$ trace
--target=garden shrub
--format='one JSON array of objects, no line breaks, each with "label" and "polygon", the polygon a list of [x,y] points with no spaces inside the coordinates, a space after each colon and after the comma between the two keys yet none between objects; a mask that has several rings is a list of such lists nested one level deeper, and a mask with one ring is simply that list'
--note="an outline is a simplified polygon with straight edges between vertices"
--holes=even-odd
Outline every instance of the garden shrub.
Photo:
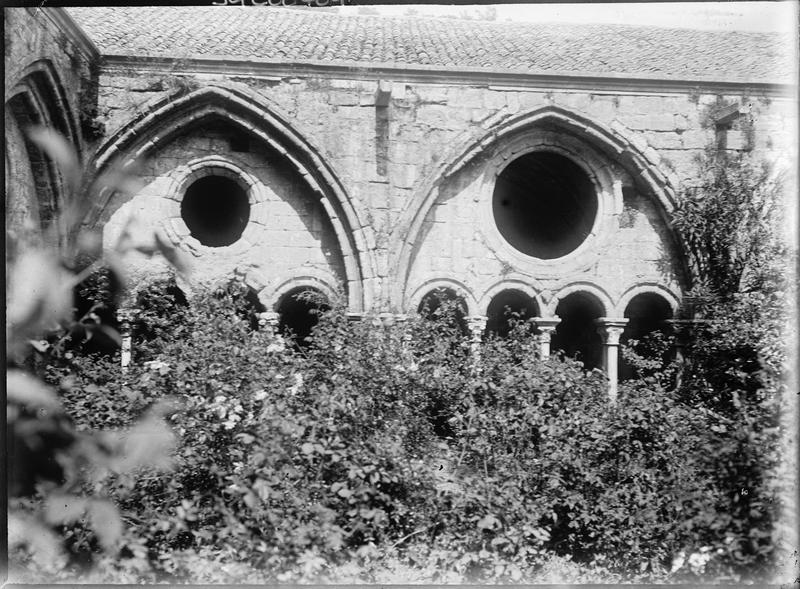
[{"label": "garden shrub", "polygon": [[[128,525],[123,551],[113,570],[121,578],[222,581],[222,570],[259,582],[315,582],[362,570],[361,580],[381,579],[380,566],[426,572],[428,582],[512,582],[535,579],[556,559],[568,559],[592,578],[655,581],[706,578],[737,580],[770,565],[770,530],[777,504],[764,461],[775,435],[763,410],[763,391],[755,387],[748,412],[733,413],[690,394],[702,363],[686,368],[681,389],[668,388],[659,376],[621,384],[617,404],[608,403],[605,376],[565,357],[539,358],[537,340],[525,322],[519,322],[508,339],[489,337],[476,347],[444,313],[439,322],[417,318],[388,328],[374,318],[352,323],[339,308],[322,315],[307,348],[284,347],[268,329],[256,328],[241,306],[243,287],[232,284],[212,292],[194,294],[175,315],[152,307],[161,331],[148,342],[149,358],[121,372],[113,359],[74,355],[61,366],[50,365],[46,378],[60,386],[64,404],[79,427],[117,428],[129,425],[159,402],[178,439],[173,474],[115,475],[108,489]],[[683,550],[703,560],[671,573],[674,557]],[[168,310],[174,303],[155,286],[144,289]],[[716,322],[707,335],[738,345]]]}]

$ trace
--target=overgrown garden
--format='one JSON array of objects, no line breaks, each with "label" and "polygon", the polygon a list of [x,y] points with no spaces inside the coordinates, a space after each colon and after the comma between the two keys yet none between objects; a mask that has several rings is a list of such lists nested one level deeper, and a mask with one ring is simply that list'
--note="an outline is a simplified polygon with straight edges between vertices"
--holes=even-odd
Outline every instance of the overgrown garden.
[{"label": "overgrown garden", "polygon": [[[648,582],[773,580],[784,556],[785,519],[792,493],[786,472],[787,358],[783,343],[788,323],[786,253],[775,233],[781,195],[769,172],[745,158],[722,161],[706,157],[699,187],[685,191],[674,218],[694,271],[692,322],[681,336],[666,332],[632,344],[626,353],[638,376],[621,384],[617,403],[609,403],[603,374],[564,357],[540,358],[532,326],[521,318],[508,338],[488,337],[476,347],[454,326],[452,305],[440,304],[434,316],[388,326],[371,317],[355,323],[338,307],[323,313],[307,345],[286,345],[257,320],[247,302],[245,287],[234,282],[184,296],[170,278],[126,290],[116,265],[97,264],[77,280],[59,261],[43,252],[21,254],[12,262],[9,336],[10,560],[14,578],[26,581],[163,582]],[[122,295],[136,300],[133,363],[121,371],[112,311]],[[178,261],[178,254],[156,239],[154,249]]]}]

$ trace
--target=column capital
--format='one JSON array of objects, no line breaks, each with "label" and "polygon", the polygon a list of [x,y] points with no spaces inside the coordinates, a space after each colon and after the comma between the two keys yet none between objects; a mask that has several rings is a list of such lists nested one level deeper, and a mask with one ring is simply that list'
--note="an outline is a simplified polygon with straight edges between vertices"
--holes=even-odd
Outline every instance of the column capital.
[{"label": "column capital", "polygon": [[386,327],[391,327],[396,325],[400,325],[408,320],[408,316],[404,314],[400,314],[387,312],[377,314],[377,318],[381,326]]},{"label": "column capital", "polygon": [[597,333],[603,337],[603,344],[615,346],[619,344],[619,339],[623,332],[625,327],[629,323],[629,318],[617,318],[601,317],[595,320],[595,324],[597,325]]},{"label": "column capital", "polygon": [[557,317],[535,317],[530,320],[542,335],[551,333],[556,330],[557,326],[561,323],[561,319]]},{"label": "column capital", "polygon": [[481,342],[486,326],[489,317],[475,315],[477,316],[469,316],[465,318],[467,323],[473,348],[476,348]]},{"label": "column capital", "polygon": [[476,316],[469,316],[465,318],[470,329],[471,330],[479,329],[482,331],[485,327],[489,318],[486,316],[474,315]]},{"label": "column capital", "polygon": [[268,326],[275,328],[278,326],[280,319],[280,314],[276,312],[269,311],[267,312],[263,312],[258,314],[259,321],[259,325],[264,326],[270,325]]}]

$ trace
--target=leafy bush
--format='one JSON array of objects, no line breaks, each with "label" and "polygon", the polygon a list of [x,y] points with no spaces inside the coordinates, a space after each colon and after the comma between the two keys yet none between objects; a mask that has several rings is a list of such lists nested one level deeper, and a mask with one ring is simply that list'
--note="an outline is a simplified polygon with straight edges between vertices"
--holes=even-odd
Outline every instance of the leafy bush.
[{"label": "leafy bush", "polygon": [[[152,359],[121,372],[111,360],[73,356],[68,366],[48,369],[51,383],[71,379],[62,397],[76,423],[95,429],[124,427],[168,396],[172,401],[166,414],[178,439],[174,475],[140,477],[134,485],[122,474],[107,486],[136,539],[116,567],[139,566],[141,578],[198,580],[197,563],[223,553],[231,573],[266,582],[315,581],[346,573],[354,563],[379,579],[378,563],[427,572],[429,581],[516,581],[535,578],[552,558],[567,558],[607,579],[668,580],[674,554],[710,547],[707,570],[731,579],[765,555],[743,546],[767,529],[775,513],[763,508],[764,494],[742,501],[740,488],[757,489],[757,481],[741,479],[758,471],[759,450],[748,446],[746,424],[719,431],[719,414],[694,408],[676,391],[667,391],[656,382],[623,384],[618,405],[608,404],[604,376],[566,358],[539,359],[536,337],[520,322],[509,339],[489,338],[476,349],[444,312],[439,323],[416,318],[389,328],[372,319],[353,323],[338,309],[323,315],[307,349],[286,348],[269,331],[256,329],[240,307],[242,289],[232,286],[195,296],[160,337],[149,341]],[[220,579],[208,564],[205,579]],[[735,460],[723,475],[718,463]],[[153,294],[148,300],[173,302]]]}]

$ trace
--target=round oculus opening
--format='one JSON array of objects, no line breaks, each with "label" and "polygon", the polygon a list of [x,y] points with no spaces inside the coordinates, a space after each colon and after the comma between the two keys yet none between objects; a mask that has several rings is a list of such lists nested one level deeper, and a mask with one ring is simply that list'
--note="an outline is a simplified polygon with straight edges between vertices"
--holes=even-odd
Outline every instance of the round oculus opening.
[{"label": "round oculus opening", "polygon": [[591,232],[598,211],[598,200],[594,185],[586,172],[578,165],[567,157],[552,152],[540,151],[526,154],[514,160],[498,176],[493,195],[493,215],[499,231],[509,244],[524,254],[541,259],[555,259],[569,254],[584,242]]},{"label": "round oculus opening", "polygon": [[221,247],[233,244],[240,238],[249,220],[250,206],[245,190],[235,181],[223,176],[209,175],[196,180],[187,189],[181,204],[181,215],[189,230],[192,237],[196,238],[203,245],[211,247]]}]

